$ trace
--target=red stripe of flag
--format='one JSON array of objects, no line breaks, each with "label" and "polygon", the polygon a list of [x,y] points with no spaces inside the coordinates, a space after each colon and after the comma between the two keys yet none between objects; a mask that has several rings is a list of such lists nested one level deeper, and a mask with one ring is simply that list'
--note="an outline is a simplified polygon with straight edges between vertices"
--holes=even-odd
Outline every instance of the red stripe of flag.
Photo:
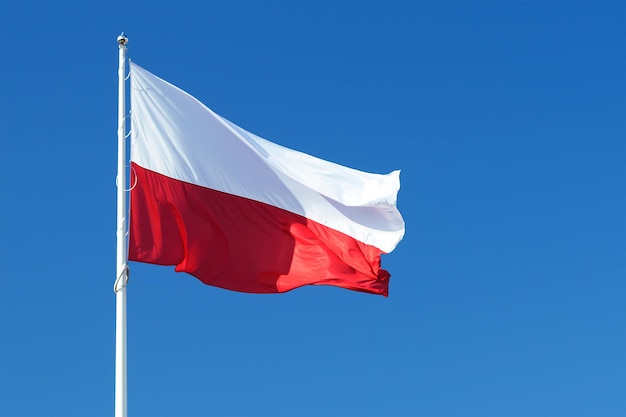
[{"label": "red stripe of flag", "polygon": [[297,214],[263,203],[170,178],[132,163],[137,182],[131,193],[129,260],[164,265],[175,265],[178,272],[187,272],[207,284],[231,290],[253,293],[281,293],[306,285],[329,285],[387,296],[389,273],[380,267],[381,250]]}]

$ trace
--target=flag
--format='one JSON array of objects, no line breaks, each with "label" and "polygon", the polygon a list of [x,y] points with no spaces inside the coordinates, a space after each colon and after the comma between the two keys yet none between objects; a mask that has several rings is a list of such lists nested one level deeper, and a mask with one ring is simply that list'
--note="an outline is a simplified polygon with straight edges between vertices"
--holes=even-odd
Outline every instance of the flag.
[{"label": "flag", "polygon": [[320,159],[273,143],[249,132],[218,115],[187,93],[131,62],[131,180],[129,240],[129,260],[175,266],[176,271],[189,273],[209,285],[248,293],[281,293],[306,285],[329,285],[388,296],[389,273],[381,267],[380,254],[392,251],[404,236],[404,222],[395,204],[400,184],[398,170],[384,175],[363,172]]}]

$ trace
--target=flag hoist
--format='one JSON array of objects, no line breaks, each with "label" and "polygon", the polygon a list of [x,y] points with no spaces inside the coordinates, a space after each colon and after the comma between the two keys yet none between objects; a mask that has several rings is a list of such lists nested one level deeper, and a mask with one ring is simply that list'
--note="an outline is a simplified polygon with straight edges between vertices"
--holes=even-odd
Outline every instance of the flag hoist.
[{"label": "flag hoist", "polygon": [[126,314],[126,286],[128,282],[128,268],[127,217],[127,168],[126,141],[127,137],[126,130],[127,123],[126,98],[126,62],[128,38],[122,33],[117,39],[119,47],[119,68],[118,73],[119,79],[118,84],[119,88],[118,107],[118,153],[117,176],[117,239],[116,262],[116,274],[117,278],[114,285],[114,290],[116,294],[116,343],[115,376],[115,417],[127,417],[127,337]]}]

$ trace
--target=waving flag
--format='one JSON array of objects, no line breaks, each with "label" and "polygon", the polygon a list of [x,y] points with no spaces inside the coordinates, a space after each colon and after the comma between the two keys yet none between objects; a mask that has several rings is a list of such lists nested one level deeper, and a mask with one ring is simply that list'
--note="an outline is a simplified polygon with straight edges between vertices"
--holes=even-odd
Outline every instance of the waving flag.
[{"label": "waving flag", "polygon": [[285,292],[304,285],[330,285],[387,296],[389,275],[380,265],[380,254],[392,251],[404,235],[404,223],[395,203],[399,186],[399,170],[386,175],[365,173],[277,145],[249,132],[218,115],[190,95],[138,66],[131,63],[131,156],[132,178],[129,253],[130,260],[163,265],[174,265],[177,272],[187,272],[207,284],[231,290],[254,293],[270,293]]}]

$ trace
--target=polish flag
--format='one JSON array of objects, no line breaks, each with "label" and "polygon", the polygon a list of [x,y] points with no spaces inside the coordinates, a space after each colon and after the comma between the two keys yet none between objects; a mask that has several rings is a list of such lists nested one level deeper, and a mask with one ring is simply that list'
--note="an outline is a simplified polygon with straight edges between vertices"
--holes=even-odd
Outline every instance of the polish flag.
[{"label": "polish flag", "polygon": [[306,285],[328,285],[387,296],[390,273],[381,268],[380,255],[392,251],[404,236],[404,222],[395,204],[400,183],[398,170],[385,175],[362,172],[283,147],[252,134],[215,113],[189,94],[131,62],[131,179],[132,183],[129,248],[129,260],[162,265],[174,265],[176,271],[189,273],[208,285],[249,293],[281,293]]}]

